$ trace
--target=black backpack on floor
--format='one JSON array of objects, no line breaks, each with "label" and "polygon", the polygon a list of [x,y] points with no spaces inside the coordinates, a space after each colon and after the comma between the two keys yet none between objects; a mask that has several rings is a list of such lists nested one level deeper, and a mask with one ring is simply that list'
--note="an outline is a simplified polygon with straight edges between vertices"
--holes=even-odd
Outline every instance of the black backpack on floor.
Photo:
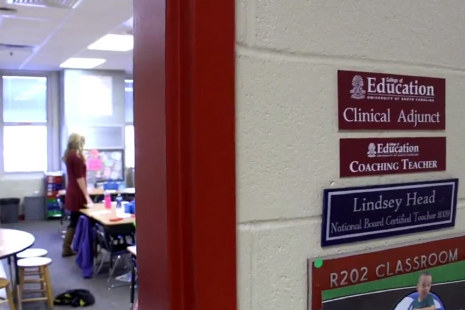
[{"label": "black backpack on floor", "polygon": [[74,290],[69,290],[63,293],[56,296],[54,300],[54,305],[68,305],[74,307],[84,307],[92,305],[95,303],[95,299],[93,295],[88,290],[82,289],[76,289]]}]

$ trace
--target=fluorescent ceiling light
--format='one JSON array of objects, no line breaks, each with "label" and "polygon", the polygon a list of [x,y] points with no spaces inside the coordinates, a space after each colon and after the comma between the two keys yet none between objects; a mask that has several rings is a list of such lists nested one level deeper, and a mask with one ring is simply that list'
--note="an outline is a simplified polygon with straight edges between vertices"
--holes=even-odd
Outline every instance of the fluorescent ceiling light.
[{"label": "fluorescent ceiling light", "polygon": [[109,34],[104,36],[95,42],[88,46],[88,49],[95,50],[115,51],[119,51],[123,52],[133,50],[133,35],[125,35]]},{"label": "fluorescent ceiling light", "polygon": [[67,68],[86,69],[90,69],[102,64],[106,61],[105,59],[93,58],[70,58],[64,62],[59,66],[62,68]]},{"label": "fluorescent ceiling light", "polygon": [[32,76],[15,76],[11,75],[9,76],[3,76],[2,78],[6,80],[10,79],[12,80],[16,80],[20,79],[25,80],[38,80],[43,81],[47,79],[46,77]]},{"label": "fluorescent ceiling light", "polygon": [[77,7],[81,0],[6,0],[6,4],[21,5],[40,7],[55,7],[60,8],[73,9]]}]

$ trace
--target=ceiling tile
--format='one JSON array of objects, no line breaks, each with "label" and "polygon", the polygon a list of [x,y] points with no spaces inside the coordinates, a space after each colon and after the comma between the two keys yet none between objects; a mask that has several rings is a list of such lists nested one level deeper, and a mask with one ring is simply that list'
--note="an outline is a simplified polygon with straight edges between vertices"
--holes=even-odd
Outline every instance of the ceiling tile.
[{"label": "ceiling tile", "polygon": [[43,70],[60,70],[59,64],[68,58],[80,55],[91,55],[95,57],[108,59],[101,69],[124,70],[132,72],[132,52],[126,53],[116,53],[110,54],[104,51],[89,54],[87,46],[106,34],[120,31],[129,27],[124,25],[132,17],[133,7],[133,0],[82,0],[76,9],[42,8],[23,6],[15,6],[19,11],[15,14],[4,15],[0,14],[0,42],[38,46],[33,53],[11,58],[5,57],[8,53],[2,52],[0,59],[0,69],[14,67],[26,70],[33,70],[39,68]]},{"label": "ceiling tile", "polygon": [[24,60],[28,58],[31,54],[31,52],[29,51],[9,51],[0,49],[0,68],[5,69],[19,69]]}]

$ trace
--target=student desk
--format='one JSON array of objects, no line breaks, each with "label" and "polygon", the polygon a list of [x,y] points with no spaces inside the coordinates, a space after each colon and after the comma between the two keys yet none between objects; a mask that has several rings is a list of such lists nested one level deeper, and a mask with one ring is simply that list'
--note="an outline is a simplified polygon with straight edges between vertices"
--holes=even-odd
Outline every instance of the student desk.
[{"label": "student desk", "polygon": [[[123,216],[119,217],[117,213],[116,209],[114,205],[112,205],[111,209],[106,209],[103,203],[96,203],[90,208],[86,208],[80,209],[80,212],[105,226],[123,225],[130,224],[134,225],[135,221],[135,217],[130,214],[124,214]],[[118,218],[120,220],[114,220]]]},{"label": "student desk", "polygon": [[129,234],[134,232],[135,228],[135,217],[130,214],[125,214],[120,217],[118,215],[116,209],[114,205],[112,205],[111,209],[106,209],[103,203],[97,203],[92,206],[94,207],[88,208],[80,209],[80,212],[88,217],[92,220],[99,223],[104,226],[107,231],[111,234]]},{"label": "student desk", "polygon": [[[124,195],[135,195],[135,188],[124,188],[126,189],[118,190],[107,190],[111,195],[115,195],[119,194]],[[105,191],[103,188],[97,188],[95,189],[89,189],[88,191],[90,196],[103,196]],[[66,195],[66,191],[67,190],[63,189],[58,191],[58,195],[60,196],[64,196]]]},{"label": "student desk", "polygon": [[[123,198],[123,200],[130,200],[134,199],[135,195],[135,188],[124,188],[126,189],[118,190],[107,190],[108,193],[113,197],[117,196],[120,193]],[[88,190],[89,194],[89,195],[94,202],[98,202],[98,199],[103,199],[104,194],[105,190],[101,188],[95,188],[97,189],[92,189]],[[65,203],[66,194],[66,190],[63,189],[58,191],[58,196],[60,196],[61,201]]]},{"label": "student desk", "polygon": [[[98,203],[89,208],[80,209],[81,214],[86,216],[94,223],[98,223],[103,226],[106,236],[111,239],[113,238],[117,239],[122,236],[129,236],[132,238],[132,242],[134,242],[135,223],[135,217],[131,214],[123,214],[119,215],[116,210],[115,205],[112,204],[111,209],[106,209],[103,203]],[[94,254],[96,258],[97,252],[97,246],[98,242],[95,238],[94,243]]]}]

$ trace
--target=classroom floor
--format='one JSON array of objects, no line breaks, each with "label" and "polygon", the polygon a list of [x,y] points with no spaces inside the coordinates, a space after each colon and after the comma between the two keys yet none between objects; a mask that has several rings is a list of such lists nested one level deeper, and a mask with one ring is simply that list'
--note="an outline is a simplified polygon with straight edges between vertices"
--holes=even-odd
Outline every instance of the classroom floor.
[{"label": "classroom floor", "polygon": [[[86,309],[114,310],[130,309],[130,288],[129,283],[115,281],[114,284],[122,284],[123,286],[107,289],[107,278],[108,274],[106,270],[102,270],[99,275],[89,279],[84,279],[81,275],[81,271],[75,262],[75,256],[63,258],[61,254],[62,239],[58,220],[51,220],[47,221],[21,221],[17,223],[9,224],[2,223],[0,227],[23,230],[33,234],[36,239],[33,247],[38,247],[48,249],[48,255],[53,261],[49,268],[52,281],[53,295],[55,296],[68,290],[82,288],[89,290],[94,296],[96,301],[93,306],[86,307]],[[23,303],[22,310],[36,310],[47,309],[45,302],[34,302],[32,303]],[[5,271],[9,274],[6,260],[2,260]],[[71,309],[71,307],[65,306],[56,306],[57,309]],[[120,273],[125,271],[120,269]]]}]

